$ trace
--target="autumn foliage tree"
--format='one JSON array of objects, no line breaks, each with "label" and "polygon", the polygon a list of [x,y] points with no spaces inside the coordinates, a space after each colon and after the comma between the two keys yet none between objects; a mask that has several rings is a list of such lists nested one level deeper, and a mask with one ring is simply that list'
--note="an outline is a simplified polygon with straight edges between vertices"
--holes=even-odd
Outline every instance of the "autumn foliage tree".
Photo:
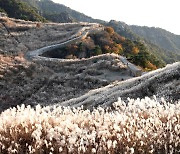
[{"label": "autumn foliage tree", "polygon": [[105,30],[107,32],[110,34],[113,34],[114,33],[114,29],[111,27],[106,27]]},{"label": "autumn foliage tree", "polygon": [[107,52],[111,49],[110,48],[109,45],[104,45],[103,48],[104,51]]},{"label": "autumn foliage tree", "polygon": [[150,70],[156,70],[158,68],[156,66],[149,61],[147,61],[146,64],[146,68]]},{"label": "autumn foliage tree", "polygon": [[137,53],[138,55],[139,51],[138,47],[133,47],[132,49],[132,53],[136,55]]}]

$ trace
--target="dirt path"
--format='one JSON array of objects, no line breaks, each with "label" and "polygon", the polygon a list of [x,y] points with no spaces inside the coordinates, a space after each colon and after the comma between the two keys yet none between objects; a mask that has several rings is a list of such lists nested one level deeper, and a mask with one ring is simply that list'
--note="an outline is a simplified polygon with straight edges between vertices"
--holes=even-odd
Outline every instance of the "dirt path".
[{"label": "dirt path", "polygon": [[120,60],[126,65],[128,65],[126,66],[130,69],[131,73],[134,77],[141,76],[142,74],[142,70],[135,65],[129,62],[125,57],[121,56],[120,55]]},{"label": "dirt path", "polygon": [[25,56],[28,60],[37,59],[41,59],[46,60],[50,58],[39,56],[41,55],[45,52],[49,51],[62,47],[66,46],[75,42],[77,42],[81,40],[82,39],[86,38],[86,37],[89,33],[95,29],[97,30],[101,30],[102,29],[99,24],[90,24],[85,27],[81,28],[77,33],[73,35],[65,41],[61,43],[47,46],[41,48],[36,50],[27,52]]}]

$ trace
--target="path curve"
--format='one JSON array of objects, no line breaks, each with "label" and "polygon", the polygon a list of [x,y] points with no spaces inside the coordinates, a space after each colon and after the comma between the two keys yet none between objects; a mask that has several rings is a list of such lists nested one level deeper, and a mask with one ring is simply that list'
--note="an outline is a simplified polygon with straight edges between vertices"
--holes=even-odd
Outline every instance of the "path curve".
[{"label": "path curve", "polygon": [[40,60],[49,60],[53,58],[51,58],[39,56],[48,51],[49,51],[62,47],[66,46],[75,42],[77,42],[81,40],[82,39],[86,38],[87,36],[90,32],[103,30],[103,28],[100,24],[94,23],[90,23],[92,24],[87,24],[87,26],[81,28],[77,33],[73,35],[65,41],[61,43],[47,46],[31,51],[30,51],[25,54],[25,58],[29,60],[37,59]]},{"label": "path curve", "polygon": [[[47,46],[43,47],[42,48],[27,52],[25,56],[26,59],[31,60],[42,60],[51,61],[58,58],[51,58],[40,56],[44,53],[48,51],[52,51],[52,50],[60,48],[79,41],[87,37],[88,34],[92,32],[99,31],[103,30],[104,29],[102,25],[95,23],[87,24],[86,22],[86,26],[81,28],[77,33],[73,35],[65,41],[61,43]],[[125,57],[121,56],[120,57],[121,61],[129,68],[131,75],[135,77],[143,75],[142,74],[142,70],[133,64],[128,61]],[[63,59],[62,59],[63,61],[65,60]]]}]

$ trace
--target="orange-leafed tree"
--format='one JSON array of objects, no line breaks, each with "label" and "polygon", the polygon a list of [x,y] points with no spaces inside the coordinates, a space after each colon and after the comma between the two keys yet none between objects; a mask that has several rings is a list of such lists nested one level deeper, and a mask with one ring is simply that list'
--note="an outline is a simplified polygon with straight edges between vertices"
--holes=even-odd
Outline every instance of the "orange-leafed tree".
[{"label": "orange-leafed tree", "polygon": [[119,54],[121,54],[123,50],[123,49],[121,44],[114,44],[114,45],[111,49],[112,53]]},{"label": "orange-leafed tree", "polygon": [[132,53],[136,55],[137,53],[138,55],[139,51],[138,47],[133,47],[132,49]]},{"label": "orange-leafed tree", "polygon": [[151,70],[156,70],[158,68],[156,66],[149,61],[147,61],[146,64],[146,68],[150,69]]},{"label": "orange-leafed tree", "polygon": [[105,30],[107,32],[110,34],[113,34],[114,33],[114,29],[111,27],[106,27]]},{"label": "orange-leafed tree", "polygon": [[109,45],[105,45],[104,44],[103,49],[105,52],[106,54],[110,49]]},{"label": "orange-leafed tree", "polygon": [[119,50],[123,51],[123,48],[121,44],[116,44],[116,46]]},{"label": "orange-leafed tree", "polygon": [[120,39],[123,43],[126,39],[126,38],[122,36],[120,36]]}]

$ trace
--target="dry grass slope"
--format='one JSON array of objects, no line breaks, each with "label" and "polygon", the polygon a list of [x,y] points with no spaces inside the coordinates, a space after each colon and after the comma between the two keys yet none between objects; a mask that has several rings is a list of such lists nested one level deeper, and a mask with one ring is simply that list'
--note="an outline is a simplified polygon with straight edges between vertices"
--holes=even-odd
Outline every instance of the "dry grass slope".
[{"label": "dry grass slope", "polygon": [[79,23],[60,24],[50,23],[40,23],[36,22],[26,21],[10,18],[9,18],[3,17],[5,18],[0,18],[0,25],[1,29],[0,30],[1,34],[0,38],[1,42],[0,44],[1,44],[0,48],[1,50],[0,54],[16,55],[20,52],[25,53],[28,51],[34,50],[42,47],[54,44],[57,44],[66,41],[70,37],[77,32],[82,28],[83,24]]},{"label": "dry grass slope", "polygon": [[151,96],[156,95],[159,100],[162,97],[169,101],[173,100],[175,102],[180,100],[180,62],[178,62],[171,65],[169,65],[164,68],[156,70],[139,77],[130,79],[122,82],[118,82],[112,83],[107,86],[98,89],[92,90],[87,93],[84,95],[80,96],[80,97],[65,101],[60,103],[61,105],[78,107],[82,105],[89,109],[100,105],[105,106],[111,106],[113,102],[117,101],[118,96],[125,100],[129,97],[132,98],[138,98],[136,97],[142,98],[146,96],[153,97]]}]

